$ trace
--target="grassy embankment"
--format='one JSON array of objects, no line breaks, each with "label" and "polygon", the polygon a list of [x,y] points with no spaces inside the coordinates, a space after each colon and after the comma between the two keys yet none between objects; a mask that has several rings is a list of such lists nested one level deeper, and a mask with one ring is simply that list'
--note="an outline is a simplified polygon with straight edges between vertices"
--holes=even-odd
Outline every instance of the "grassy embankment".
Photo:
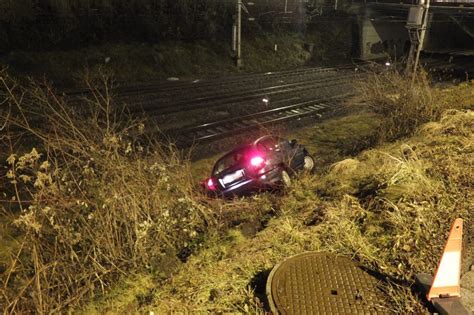
[{"label": "grassy embankment", "polygon": [[[317,157],[327,157],[326,162],[342,161],[332,164],[324,163],[324,170],[318,174],[302,176],[284,196],[264,194],[227,203],[227,212],[248,211],[248,202],[258,212],[273,212],[271,220],[249,220],[254,226],[250,230],[245,220],[225,233],[214,233],[202,244],[202,248],[177,269],[177,273],[170,279],[157,285],[152,274],[137,274],[116,287],[111,296],[90,305],[85,312],[153,311],[159,313],[172,311],[217,312],[240,312],[263,313],[265,309],[265,278],[272,267],[286,257],[306,251],[326,251],[347,255],[385,276],[381,286],[388,298],[380,303],[389,311],[402,314],[423,312],[422,303],[412,294],[410,286],[415,273],[433,271],[452,220],[462,216],[466,221],[466,232],[473,231],[469,227],[472,223],[473,195],[470,184],[474,178],[472,167],[474,116],[472,109],[474,98],[473,84],[463,84],[453,89],[433,90],[425,85],[416,86],[412,95],[406,89],[410,84],[397,76],[377,77],[362,88],[369,92],[367,102],[375,108],[351,116],[332,119],[292,134],[309,146]],[[200,171],[210,167],[211,159],[194,164],[200,177],[205,175]],[[358,149],[367,145],[367,141],[381,144],[357,154]],[[399,87],[403,93],[393,93]]]},{"label": "grassy embankment", "polygon": [[[175,77],[182,79],[190,79],[202,76],[219,75],[237,72],[231,54],[230,43],[218,41],[213,43],[202,41],[191,42],[167,41],[159,44],[134,43],[130,44],[105,44],[101,46],[70,50],[42,51],[33,52],[19,51],[13,51],[1,57],[0,62],[9,67],[11,72],[21,76],[32,76],[39,79],[43,77],[63,85],[83,85],[83,80],[85,73],[93,77],[104,72],[112,74],[117,81],[133,84]],[[278,35],[266,34],[243,40],[242,48],[244,65],[242,70],[248,72],[269,71],[295,67],[304,65],[312,55],[304,49],[304,40],[301,35],[288,33]],[[278,45],[278,52],[274,51],[274,44]]]},{"label": "grassy embankment", "polygon": [[[474,99],[472,83],[444,91],[430,89],[424,82],[409,90],[410,82],[394,74],[374,77],[362,87],[368,107],[356,111],[354,115],[336,118],[297,132],[293,136],[308,146],[319,160],[318,174],[301,176],[287,192],[281,195],[263,194],[231,201],[211,200],[193,190],[191,168],[199,179],[210,166],[210,160],[191,165],[171,148],[151,143],[145,155],[142,145],[134,141],[142,128],[140,122],[123,125],[123,119],[114,119],[106,97],[98,99],[88,119],[79,120],[49,93],[39,90],[14,90],[9,97],[10,104],[17,109],[22,92],[36,100],[35,107],[21,106],[24,111],[33,111],[45,122],[38,128],[28,128],[21,114],[10,117],[39,139],[38,150],[11,156],[7,164],[8,174],[2,180],[9,203],[3,203],[3,209],[16,223],[9,226],[19,238],[9,240],[17,245],[10,246],[2,269],[0,302],[11,310],[45,312],[88,304],[83,312],[114,313],[152,311],[261,312],[265,309],[263,281],[268,270],[285,257],[307,250],[322,250],[345,254],[388,277],[381,287],[387,292],[386,307],[401,313],[420,311],[420,304],[407,287],[416,271],[432,271],[451,220],[458,215],[471,221],[473,175],[469,157],[472,153],[473,113],[469,111],[446,109],[470,107]],[[20,208],[12,206],[18,199],[29,201]],[[375,148],[359,152],[377,143]]]}]

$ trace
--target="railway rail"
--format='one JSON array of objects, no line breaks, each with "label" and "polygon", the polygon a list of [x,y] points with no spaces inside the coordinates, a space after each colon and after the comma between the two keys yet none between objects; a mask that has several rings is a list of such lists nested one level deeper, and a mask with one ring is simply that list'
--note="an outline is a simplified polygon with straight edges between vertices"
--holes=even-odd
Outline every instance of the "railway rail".
[{"label": "railway rail", "polygon": [[[233,77],[224,80],[216,79],[194,83],[176,83],[176,85],[164,84],[166,88],[159,86],[152,86],[129,89],[125,91],[117,89],[114,100],[115,104],[126,104],[128,111],[133,114],[144,112],[148,116],[168,115],[201,108],[209,108],[224,107],[228,104],[233,104],[234,106],[257,97],[280,97],[288,93],[306,93],[308,90],[330,88],[343,82],[347,82],[354,76],[347,70],[356,68],[355,64],[338,67],[324,68],[308,68],[292,71],[251,75],[247,78],[241,76]],[[73,97],[66,95],[66,100],[80,107],[81,101],[85,96],[79,97]]]},{"label": "railway rail", "polygon": [[[256,74],[244,79],[240,76],[234,77],[224,80],[210,80],[202,84],[196,83],[179,84],[173,88],[175,92],[172,98],[166,97],[173,93],[169,92],[164,96],[160,95],[161,87],[150,86],[145,89],[130,89],[124,92],[119,90],[117,94],[118,100],[113,101],[119,105],[125,104],[128,112],[134,115],[144,114],[154,122],[161,126],[163,121],[178,120],[181,125],[185,119],[197,126],[201,123],[192,120],[193,116],[200,116],[201,122],[209,120],[209,113],[218,110],[227,110],[235,115],[250,114],[255,113],[258,117],[261,112],[274,110],[274,106],[284,107],[297,105],[303,98],[316,99],[332,94],[334,89],[347,88],[350,82],[357,75],[347,69],[354,69],[355,65],[345,65],[340,67],[322,68],[311,68],[267,74]],[[147,96],[141,99],[130,98],[128,102],[126,97],[132,95],[129,93]],[[268,98],[272,98],[270,104],[262,102],[262,98]],[[65,95],[65,101],[69,104],[71,95]],[[181,89],[185,86],[193,88],[185,90],[186,96]],[[75,103],[80,113],[82,103]],[[31,123],[40,122],[37,118],[32,119]],[[235,88],[224,89],[223,87],[234,86]],[[235,87],[235,80],[240,82]],[[180,115],[184,116],[181,118],[175,118]],[[189,128],[185,124],[182,128]],[[254,79],[261,80],[257,83]],[[196,110],[202,111],[196,114]],[[192,110],[194,114],[189,114]],[[32,113],[33,117],[37,116]]]},{"label": "railway rail", "polygon": [[189,100],[180,100],[170,103],[160,104],[160,100],[149,101],[142,103],[134,103],[132,112],[143,111],[150,115],[162,115],[203,108],[225,107],[229,104],[234,104],[243,102],[258,98],[267,97],[273,97],[290,93],[299,93],[310,90],[318,90],[332,87],[336,87],[349,82],[357,76],[350,73],[323,79],[278,85],[269,87],[232,92],[221,94],[217,94],[194,98]]},{"label": "railway rail", "polygon": [[[116,105],[126,105],[128,112],[134,115],[144,114],[166,134],[174,137],[180,141],[209,141],[261,126],[297,119],[305,116],[316,115],[328,110],[341,102],[344,97],[353,93],[352,81],[363,73],[364,68],[370,63],[357,64],[353,63],[334,67],[303,68],[295,70],[261,73],[246,75],[235,75],[225,78],[214,78],[198,81],[167,82],[130,87],[116,87],[113,91]],[[82,99],[90,96],[90,92],[80,91],[70,91],[64,95],[66,101],[80,106]],[[431,66],[437,68],[446,66],[446,62],[432,62]],[[214,114],[217,112],[223,113],[224,118]],[[261,98],[272,101],[264,103]]]},{"label": "railway rail", "polygon": [[[312,75],[324,73],[332,71],[347,70],[353,69],[366,63],[351,63],[337,66],[338,67],[308,67],[290,70],[248,74],[234,74],[226,78],[218,77],[212,78],[170,82],[160,82],[143,85],[129,86],[122,86],[118,84],[115,89],[117,96],[122,97],[130,96],[134,97],[146,94],[160,94],[174,92],[182,92],[182,90],[190,90],[215,88],[216,86],[223,87],[229,86],[235,89],[236,85],[248,85],[248,83],[254,84],[260,82],[273,84],[281,80],[291,80],[295,77],[308,77]],[[79,90],[69,90],[63,91],[64,95],[72,100],[89,96],[91,91],[84,89]]]},{"label": "railway rail", "polygon": [[167,134],[178,141],[179,144],[189,144],[214,140],[228,136],[266,126],[273,124],[285,122],[309,116],[316,116],[321,117],[323,113],[333,108],[345,100],[354,95],[353,93],[346,93],[346,94],[301,102],[286,106],[276,108],[234,118],[211,122],[183,129],[169,130]]},{"label": "railway rail", "polygon": [[162,98],[172,98],[177,95],[183,99],[182,90],[188,91],[188,98],[192,97],[209,95],[209,92],[213,94],[217,92],[222,93],[229,91],[242,91],[249,88],[250,85],[253,88],[262,88],[285,83],[294,83],[307,81],[315,79],[320,79],[329,75],[333,75],[340,71],[351,70],[355,65],[348,66],[333,68],[310,68],[293,72],[278,73],[270,72],[258,75],[249,75],[249,77],[243,77],[241,76],[200,81],[194,81],[188,84],[171,87],[163,90],[150,88],[145,91],[141,90],[139,96],[135,93],[128,93],[121,97],[125,99],[128,97],[146,97],[158,95]]},{"label": "railway rail", "polygon": [[[264,73],[245,76],[239,75],[224,79],[212,79],[196,83],[190,82],[185,83],[177,82],[172,83],[166,82],[159,86],[152,85],[145,87],[117,90],[114,102],[119,105],[125,104],[128,112],[134,115],[143,113],[155,123],[168,129],[167,125],[175,122],[179,125],[183,126],[183,120],[189,120],[196,125],[195,116],[201,116],[203,120],[210,120],[206,112],[219,110],[224,111],[231,109],[234,115],[240,115],[244,113],[255,112],[268,109],[278,104],[282,106],[292,105],[287,103],[295,98],[319,98],[335,92],[332,90],[347,89],[351,81],[357,76],[357,72],[351,71],[359,67],[354,64],[346,64],[338,67],[319,68],[305,68],[294,71],[284,71],[272,73]],[[262,103],[263,98],[267,99],[271,98],[271,103]],[[182,118],[176,119],[181,114]]]}]

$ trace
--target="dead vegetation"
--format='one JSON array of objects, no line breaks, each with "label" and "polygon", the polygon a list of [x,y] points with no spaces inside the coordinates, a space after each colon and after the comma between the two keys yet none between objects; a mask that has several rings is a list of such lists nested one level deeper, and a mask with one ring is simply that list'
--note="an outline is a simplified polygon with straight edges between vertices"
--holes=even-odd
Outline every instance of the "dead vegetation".
[{"label": "dead vegetation", "polygon": [[134,120],[114,104],[111,83],[105,77],[100,86],[98,82],[88,83],[93,96],[81,102],[80,107],[69,104],[50,87],[33,84],[27,87],[21,86],[4,73],[0,79],[5,95],[1,121],[6,123],[1,145],[8,152],[1,175],[2,198],[1,227],[8,231],[8,242],[1,242],[1,252],[6,254],[0,261],[0,304],[5,313],[44,313],[62,312],[79,307],[89,300],[107,293],[118,280],[139,272],[151,274],[157,282],[166,279],[214,233],[238,225],[253,226],[247,232],[254,235],[266,214],[272,211],[272,203],[247,200],[231,203],[208,199],[203,195],[192,177],[188,158],[171,145],[156,141],[144,134],[146,121]]},{"label": "dead vegetation", "polygon": [[[328,251],[347,255],[382,275],[381,286],[388,298],[381,302],[388,312],[417,313],[424,309],[410,289],[413,273],[421,271],[432,272],[450,223],[457,216],[472,220],[473,199],[471,186],[474,179],[472,164],[473,112],[468,110],[429,111],[398,130],[396,119],[405,119],[405,113],[390,114],[390,93],[379,93],[380,101],[389,103],[382,118],[393,122],[376,126],[361,123],[363,130],[385,128],[383,139],[407,135],[413,135],[393,143],[386,143],[333,165],[324,172],[303,176],[283,195],[263,194],[227,202],[207,199],[194,189],[189,162],[172,147],[144,139],[142,122],[131,120],[113,105],[111,91],[94,89],[94,98],[85,103],[80,116],[49,88],[31,87],[24,90],[4,76],[2,82],[7,93],[6,104],[10,104],[7,128],[18,126],[31,138],[35,139],[35,147],[19,153],[11,137],[4,138],[10,148],[3,181],[4,192],[3,211],[16,220],[12,226],[22,235],[16,239],[16,251],[9,254],[9,263],[0,274],[1,288],[0,303],[8,313],[45,313],[81,308],[85,302],[95,300],[82,309],[84,313],[177,312],[240,312],[265,313],[265,276],[274,265],[289,256],[309,250]],[[327,155],[326,162],[349,152],[340,147],[342,142],[359,149],[352,139],[357,130],[355,121],[337,120],[308,130],[311,151]],[[471,83],[435,98],[425,98],[447,107],[454,97],[464,106],[473,100]],[[347,134],[340,133],[344,121],[349,125]],[[335,139],[324,138],[331,131],[337,131]],[[363,121],[374,116],[359,116]],[[420,124],[438,117],[438,121]],[[425,90],[430,96],[437,91]]]},{"label": "dead vegetation", "polygon": [[[201,250],[182,266],[172,279],[158,288],[144,275],[149,303],[142,305],[130,301],[126,304],[109,304],[106,308],[92,304],[86,311],[122,310],[127,307],[158,313],[173,312],[239,312],[264,313],[268,308],[265,299],[265,276],[272,267],[286,257],[306,251],[328,251],[347,255],[379,274],[382,280],[380,285],[387,298],[381,302],[387,313],[423,313],[425,308],[412,290],[413,277],[416,272],[433,272],[453,218],[461,217],[470,223],[474,206],[471,185],[474,179],[470,157],[473,153],[473,112],[469,110],[446,110],[455,99],[455,108],[469,107],[473,100],[472,82],[458,87],[446,90],[436,90],[426,87],[425,93],[438,96],[427,100],[441,105],[434,111],[426,110],[408,124],[398,128],[396,119],[404,119],[404,114],[396,108],[397,102],[389,103],[397,111],[393,116],[388,108],[379,127],[374,128],[376,138],[378,132],[384,132],[384,138],[408,136],[393,143],[386,143],[334,164],[323,174],[303,177],[280,199],[273,201],[277,216],[267,223],[266,228],[252,237],[247,237],[238,229],[231,230],[225,237],[215,234],[210,237]],[[319,133],[319,126],[316,132],[309,128],[307,140],[315,141],[322,138],[311,138]],[[264,202],[273,196],[263,194],[253,198]],[[315,147],[319,153],[328,141],[319,141]],[[344,126],[336,123],[333,130],[340,130]],[[132,292],[138,288],[130,286],[124,292]],[[410,113],[417,114],[415,104]],[[384,124],[385,119],[393,123]],[[378,85],[381,91],[386,87]]]},{"label": "dead vegetation", "polygon": [[412,135],[419,125],[432,121],[439,120],[444,111],[448,109],[454,109],[470,107],[474,106],[472,99],[468,96],[454,93],[450,93],[449,89],[433,89],[427,73],[422,71],[418,73],[414,81],[406,78],[405,75],[394,69],[389,69],[378,73],[369,74],[366,80],[360,81],[358,85],[363,102],[365,106],[369,106],[373,112],[379,114],[384,118],[376,135],[378,142],[391,141],[404,137]]},{"label": "dead vegetation", "polygon": [[[467,221],[472,218],[473,198],[469,183],[473,181],[474,177],[469,157],[472,153],[473,112],[469,111],[453,111],[445,114],[434,131],[431,124],[423,125],[414,137],[366,151],[357,157],[335,164],[327,174],[303,177],[274,205],[279,215],[269,221],[266,228],[252,237],[247,237],[238,229],[231,230],[225,237],[214,235],[209,238],[199,253],[191,257],[170,280],[158,288],[149,280],[147,290],[150,302],[140,306],[137,310],[159,313],[192,311],[206,313],[247,312],[263,314],[267,309],[265,298],[265,276],[272,267],[286,257],[306,251],[326,251],[347,255],[381,276],[381,290],[386,293],[386,300],[381,302],[387,313],[407,314],[424,312],[424,307],[411,289],[414,274],[418,272],[433,272],[453,218],[462,217]],[[263,194],[254,199],[266,200],[272,196]],[[86,312],[92,312],[95,306],[91,305]],[[100,312],[111,308],[94,309]]]},{"label": "dead vegetation", "polygon": [[[2,203],[3,211],[9,214],[22,237],[18,239],[17,252],[9,257],[10,263],[1,275],[1,303],[7,313],[47,313],[63,311],[100,292],[105,293],[112,282],[132,270],[153,270],[159,274],[163,255],[176,256],[188,244],[198,241],[208,227],[214,225],[214,215],[194,190],[187,160],[172,146],[155,143],[143,136],[144,122],[132,120],[112,104],[110,91],[105,84],[103,90],[93,89],[93,98],[81,104],[81,111],[69,106],[48,87],[44,88],[34,85],[27,88],[20,87],[7,77],[2,77],[1,81],[6,95],[5,104],[9,104],[11,109],[7,127],[12,131],[5,140],[10,152],[6,162],[6,174],[1,178],[5,189]],[[13,133],[29,139],[27,144],[32,146],[26,152],[18,151]]]}]

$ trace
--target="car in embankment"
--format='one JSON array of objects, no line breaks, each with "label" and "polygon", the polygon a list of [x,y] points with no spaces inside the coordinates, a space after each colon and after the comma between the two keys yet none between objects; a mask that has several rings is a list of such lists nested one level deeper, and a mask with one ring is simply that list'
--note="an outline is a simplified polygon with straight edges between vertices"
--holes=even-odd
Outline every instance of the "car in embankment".
[{"label": "car in embankment", "polygon": [[257,139],[251,143],[240,146],[227,153],[216,162],[212,170],[211,175],[204,183],[206,190],[210,193],[225,197],[243,195],[257,191],[287,187],[291,185],[291,176],[300,170],[313,171],[316,162],[303,145],[299,144],[296,140],[289,140],[274,136],[269,135]]}]

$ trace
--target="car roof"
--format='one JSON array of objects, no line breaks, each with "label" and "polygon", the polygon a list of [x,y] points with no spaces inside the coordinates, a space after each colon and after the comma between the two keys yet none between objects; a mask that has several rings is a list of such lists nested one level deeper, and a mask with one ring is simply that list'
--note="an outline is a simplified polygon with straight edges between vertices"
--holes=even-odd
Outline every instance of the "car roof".
[{"label": "car roof", "polygon": [[250,143],[252,144],[248,144],[240,145],[228,152],[221,156],[217,161],[219,161],[228,156],[243,150],[250,148],[256,144],[254,143]]},{"label": "car roof", "polygon": [[252,142],[252,145],[255,145],[260,142],[270,138],[281,139],[283,138],[273,135],[266,135],[264,136],[263,136],[259,138]]},{"label": "car roof", "polygon": [[260,142],[266,139],[271,138],[276,138],[278,139],[279,137],[272,135],[266,135],[261,137],[260,137],[250,143],[242,144],[229,151],[220,157],[218,160],[220,160],[225,157],[233,153],[240,151],[244,149],[247,149],[256,145]]},{"label": "car roof", "polygon": [[219,160],[230,154],[237,152],[243,149],[247,149],[247,148],[255,146],[260,142],[270,138],[274,138],[283,140],[285,139],[278,136],[272,135],[266,135],[261,137],[260,137],[250,143],[242,144],[229,151],[223,155],[217,160]]},{"label": "car roof", "polygon": [[261,137],[260,137],[255,140],[251,142],[246,144],[242,144],[229,151],[220,157],[217,161],[217,162],[221,160],[229,155],[233,154],[242,150],[250,148],[255,146],[260,142],[270,138],[283,139],[279,137],[274,135],[266,135]]}]

